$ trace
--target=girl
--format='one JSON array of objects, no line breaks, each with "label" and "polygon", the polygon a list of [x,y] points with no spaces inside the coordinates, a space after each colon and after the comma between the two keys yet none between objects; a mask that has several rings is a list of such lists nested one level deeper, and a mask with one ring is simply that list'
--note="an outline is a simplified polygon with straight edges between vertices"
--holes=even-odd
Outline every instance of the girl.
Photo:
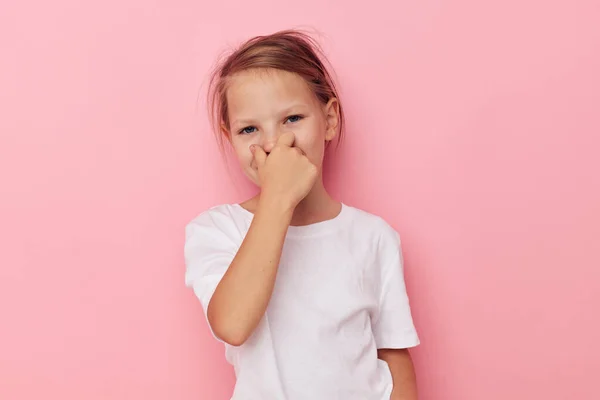
[{"label": "girl", "polygon": [[211,208],[193,219],[186,227],[185,257],[186,263],[186,284],[193,288],[202,305],[214,337],[225,344],[227,360],[234,366],[237,380],[232,400],[415,400],[417,396],[413,365],[407,349],[420,344],[413,323],[403,277],[403,262],[398,233],[380,218],[334,200],[324,187],[321,170],[326,147],[343,129],[343,109],[333,81],[319,56],[318,47],[310,37],[297,31],[284,31],[251,39],[225,59],[213,75],[209,97],[214,123],[220,136],[230,143],[244,172],[260,189],[259,195],[240,204],[227,204]]}]

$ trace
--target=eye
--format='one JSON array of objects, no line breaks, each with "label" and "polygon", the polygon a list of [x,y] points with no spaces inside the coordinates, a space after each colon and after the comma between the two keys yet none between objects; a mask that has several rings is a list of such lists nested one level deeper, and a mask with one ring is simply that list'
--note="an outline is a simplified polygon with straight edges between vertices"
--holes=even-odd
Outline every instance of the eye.
[{"label": "eye", "polygon": [[289,122],[294,123],[299,121],[303,119],[305,117],[301,115],[293,115],[288,117],[287,116],[286,122]]},{"label": "eye", "polygon": [[256,131],[256,128],[252,126],[249,126],[242,129],[237,133],[242,134],[250,134]]}]

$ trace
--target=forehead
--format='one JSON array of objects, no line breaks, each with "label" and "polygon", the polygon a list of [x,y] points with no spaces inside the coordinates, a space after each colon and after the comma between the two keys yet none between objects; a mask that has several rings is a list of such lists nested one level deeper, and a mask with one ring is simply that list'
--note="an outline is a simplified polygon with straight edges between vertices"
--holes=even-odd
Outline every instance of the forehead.
[{"label": "forehead", "polygon": [[230,115],[242,112],[249,112],[261,110],[264,112],[275,111],[280,108],[284,108],[289,102],[302,103],[308,106],[313,105],[316,99],[309,86],[303,78],[296,74],[290,72],[272,69],[264,69],[262,70],[247,70],[234,75],[229,79],[226,95]]}]

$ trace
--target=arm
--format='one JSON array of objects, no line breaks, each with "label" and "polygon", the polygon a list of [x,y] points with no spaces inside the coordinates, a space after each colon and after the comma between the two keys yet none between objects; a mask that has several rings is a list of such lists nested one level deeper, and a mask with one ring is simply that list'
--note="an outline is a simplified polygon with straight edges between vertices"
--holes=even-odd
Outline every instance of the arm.
[{"label": "arm", "polygon": [[408,349],[378,349],[378,357],[388,363],[392,376],[394,388],[391,395],[390,400],[417,400],[417,389],[415,372],[412,360]]},{"label": "arm", "polygon": [[295,207],[309,192],[318,176],[317,168],[297,148],[293,148],[294,134],[290,132],[281,135],[268,157],[261,147],[255,146],[251,147],[257,167],[257,172],[261,188],[259,203],[251,225],[239,249],[215,290],[207,308],[207,317],[213,331],[220,339],[234,346],[242,345],[255,329],[265,312],[272,294],[286,233],[292,218]]},{"label": "arm", "polygon": [[216,289],[208,306],[207,316],[213,330],[218,337],[233,346],[238,346],[244,343],[254,330],[264,314],[272,293],[285,237],[292,215],[293,211],[271,203],[266,200],[260,202],[248,232],[237,253]]}]

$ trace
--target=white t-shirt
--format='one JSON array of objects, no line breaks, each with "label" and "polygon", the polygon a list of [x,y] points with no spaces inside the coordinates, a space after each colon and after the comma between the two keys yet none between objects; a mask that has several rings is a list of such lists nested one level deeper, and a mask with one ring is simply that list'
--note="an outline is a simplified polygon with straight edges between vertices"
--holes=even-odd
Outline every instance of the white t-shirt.
[{"label": "white t-shirt", "polygon": [[[392,377],[387,363],[377,358],[377,348],[409,348],[418,345],[419,341],[413,322],[403,276],[403,262],[398,233],[381,218],[342,203],[341,213],[333,219],[305,226],[290,226],[285,241],[274,288],[267,310],[256,329],[245,343],[238,347],[225,344],[226,358],[234,367],[237,379],[232,400],[388,400],[392,389]],[[254,215],[237,204],[228,204],[212,208],[193,219],[186,227],[185,257],[186,265],[185,284],[192,287],[203,307],[205,315],[211,297],[248,231]]]}]

